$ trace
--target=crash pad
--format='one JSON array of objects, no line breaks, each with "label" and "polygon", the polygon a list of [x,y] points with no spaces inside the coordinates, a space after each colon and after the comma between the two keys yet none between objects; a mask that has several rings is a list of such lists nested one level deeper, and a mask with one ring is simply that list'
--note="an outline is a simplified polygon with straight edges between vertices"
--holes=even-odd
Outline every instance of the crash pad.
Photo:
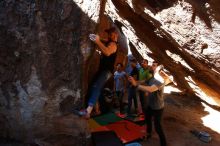
[{"label": "crash pad", "polygon": [[128,143],[138,139],[142,139],[145,136],[146,132],[146,127],[144,126],[140,126],[132,122],[126,120],[122,120],[108,125],[106,125],[106,129],[107,127],[108,129],[116,132],[117,136],[121,139],[123,143]]},{"label": "crash pad", "polygon": [[93,132],[92,135],[92,141],[94,146],[123,146],[123,144],[119,138],[115,133],[114,131],[103,131],[99,132]]},{"label": "crash pad", "polygon": [[106,125],[119,121],[123,120],[123,119],[119,117],[114,113],[106,113],[108,114],[101,115],[93,118],[98,124],[103,126]]},{"label": "crash pad", "polygon": [[88,123],[90,129],[95,129],[101,126],[102,125],[99,125],[94,119],[90,119],[89,118]]},{"label": "crash pad", "polygon": [[99,124],[93,119],[89,119],[88,122],[89,128],[91,133],[92,132],[106,131],[109,131],[109,129],[104,126],[103,126]]},{"label": "crash pad", "polygon": [[144,115],[134,116],[130,115],[132,116],[125,116],[125,114],[116,113],[117,116],[123,119],[133,122],[139,122],[143,121],[144,122],[145,118],[144,120]]}]

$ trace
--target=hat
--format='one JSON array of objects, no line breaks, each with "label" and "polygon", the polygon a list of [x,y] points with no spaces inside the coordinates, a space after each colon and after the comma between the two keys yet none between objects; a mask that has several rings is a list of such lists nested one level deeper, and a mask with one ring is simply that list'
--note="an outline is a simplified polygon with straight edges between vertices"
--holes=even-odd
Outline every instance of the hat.
[{"label": "hat", "polygon": [[118,33],[117,32],[115,27],[110,27],[109,29],[105,29],[105,32],[109,34],[113,32],[114,32]]}]

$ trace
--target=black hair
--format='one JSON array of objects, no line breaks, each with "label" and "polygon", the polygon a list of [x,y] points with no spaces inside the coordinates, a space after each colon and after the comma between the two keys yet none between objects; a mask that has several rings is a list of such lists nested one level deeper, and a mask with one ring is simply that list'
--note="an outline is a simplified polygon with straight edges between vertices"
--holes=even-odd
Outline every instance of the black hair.
[{"label": "black hair", "polygon": [[148,64],[148,60],[147,59],[143,59],[142,61],[146,61]]},{"label": "black hair", "polygon": [[153,63],[157,63],[158,67],[160,65],[157,61],[153,61]]},{"label": "black hair", "polygon": [[153,61],[153,63],[157,63],[158,65],[158,62],[157,61]]},{"label": "black hair", "polygon": [[117,31],[115,27],[110,27],[109,29],[105,29],[105,32],[109,34],[113,33],[117,33]]},{"label": "black hair", "polygon": [[136,62],[138,61],[134,58],[133,58],[129,60],[131,61],[130,62],[138,63]]}]

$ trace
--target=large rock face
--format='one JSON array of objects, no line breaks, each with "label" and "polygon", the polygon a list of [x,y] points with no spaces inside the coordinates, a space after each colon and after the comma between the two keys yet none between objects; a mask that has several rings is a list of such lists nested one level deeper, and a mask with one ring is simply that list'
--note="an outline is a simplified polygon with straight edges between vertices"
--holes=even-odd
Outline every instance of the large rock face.
[{"label": "large rock face", "polygon": [[[106,1],[92,0],[72,0],[50,1],[39,0],[35,1],[31,0],[24,0],[20,1],[12,0],[4,0],[0,2],[0,98],[0,137],[4,137],[38,143],[40,145],[53,145],[53,135],[61,141],[60,145],[66,145],[67,141],[74,145],[87,145],[86,140],[89,135],[87,127],[87,121],[73,115],[71,111],[75,108],[81,109],[85,104],[85,97],[87,93],[88,87],[98,69],[100,55],[95,49],[96,46],[89,40],[88,35],[91,33],[99,33],[101,37],[106,37],[106,34],[102,33],[105,29],[113,25],[111,20],[104,15],[105,5]],[[127,45],[124,37],[121,33],[119,43],[120,52],[117,60],[125,62],[125,57],[127,53]],[[101,23],[97,24],[98,20]]]},{"label": "large rock face", "polygon": [[24,140],[33,141],[35,137],[41,137],[59,133],[66,134],[70,134],[73,138],[79,135],[85,137],[80,139],[83,140],[77,142],[79,146],[85,139],[87,133],[85,120],[81,120],[73,115],[66,119],[71,119],[69,123],[69,130],[65,132],[65,117],[62,113],[67,113],[74,107],[82,107],[83,103],[83,78],[85,62],[88,59],[90,51],[92,51],[92,45],[88,38],[88,34],[95,31],[96,27],[96,23],[98,20],[100,3],[99,0],[93,0],[93,7],[87,6],[88,1],[74,1],[70,0],[52,1],[37,0],[39,1],[27,0],[18,1],[14,0],[4,0],[0,2],[0,87],[0,137],[6,137]]},{"label": "large rock face", "polygon": [[39,145],[86,145],[86,137],[88,136],[87,123],[86,121],[70,114],[72,107],[81,108],[85,103],[85,99],[89,85],[98,68],[99,62],[99,54],[95,49],[96,46],[89,41],[88,34],[95,32],[99,33],[101,37],[106,37],[106,34],[102,33],[104,29],[109,27],[114,22],[117,27],[123,32],[120,36],[119,45],[120,51],[118,61],[126,63],[124,54],[127,54],[128,43],[133,54],[138,58],[146,57],[149,61],[156,60],[163,64],[173,77],[178,87],[191,97],[199,96],[203,101],[220,106],[220,49],[219,45],[220,33],[220,14],[219,16],[220,2],[217,0],[188,0],[184,1],[176,0],[64,0],[19,0],[0,0],[0,132],[0,137],[12,138],[26,141],[35,142]]},{"label": "large rock face", "polygon": [[118,21],[122,27],[124,32],[128,38],[132,50],[139,50],[134,54],[141,55],[150,60],[156,60],[164,65],[167,70],[172,74],[178,87],[191,97],[197,95],[206,101],[212,104],[219,105],[220,94],[219,90],[220,84],[220,76],[219,72],[220,66],[219,62],[220,54],[219,39],[220,35],[219,31],[220,27],[218,10],[219,6],[219,1],[215,0],[210,1],[202,0],[204,1],[192,0],[187,1],[167,0],[156,1],[148,0],[135,0],[131,1],[117,0],[109,0],[107,3],[106,12],[114,21]]}]

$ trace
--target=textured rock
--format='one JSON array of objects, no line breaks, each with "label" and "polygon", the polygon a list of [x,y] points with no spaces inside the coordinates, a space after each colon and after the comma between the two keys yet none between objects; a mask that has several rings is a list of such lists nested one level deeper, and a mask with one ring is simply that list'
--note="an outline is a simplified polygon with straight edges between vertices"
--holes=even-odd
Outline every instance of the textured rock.
[{"label": "textured rock", "polygon": [[0,125],[0,137],[9,138],[34,142],[40,145],[87,145],[87,139],[89,135],[86,121],[75,116],[69,114],[73,108],[80,108],[84,106],[88,88],[99,67],[100,54],[96,51],[95,46],[88,38],[88,33],[97,33],[102,37],[107,37],[103,30],[113,25],[117,26],[120,32],[118,62],[126,63],[127,46],[138,59],[146,58],[150,61],[156,60],[162,63],[169,72],[173,76],[177,86],[185,92],[191,97],[199,96],[203,101],[220,105],[220,50],[219,46],[220,28],[220,17],[219,13],[220,3],[218,0],[188,0],[184,1],[176,0],[104,0],[62,0],[58,1],[32,0],[0,0],[0,6]]},{"label": "textured rock", "polygon": [[[178,87],[185,91],[190,96],[199,95],[203,100],[210,97],[216,102],[213,104],[220,105],[219,98],[219,90],[220,84],[219,66],[218,62],[219,58],[219,41],[218,39],[220,35],[218,30],[220,26],[217,22],[219,17],[216,8],[219,1],[211,1],[213,2],[192,0],[188,2],[190,3],[172,0],[174,1],[165,0],[152,2],[147,0],[126,1],[109,0],[107,4],[106,13],[110,15],[111,18],[120,22],[124,28],[124,32],[132,44],[131,46],[135,47],[139,52],[139,54],[150,60],[153,59],[163,64],[168,71],[173,75]],[[191,22],[193,15],[192,15],[194,11],[196,11],[195,23]],[[212,5],[215,11],[209,13],[212,9]],[[210,3],[209,7],[205,7]],[[215,14],[215,18],[211,16]]]},{"label": "textured rock", "polygon": [[[98,19],[100,5],[98,0],[93,1],[93,7],[81,9],[81,5],[85,5],[86,0],[82,3],[77,1],[68,0],[58,1],[51,1],[37,0],[39,1],[25,0],[18,1],[12,0],[4,0],[0,2],[0,86],[0,114],[1,132],[0,137],[7,137],[29,141],[33,141],[37,137],[43,137],[53,134],[57,135],[54,131],[54,120],[63,114],[60,106],[64,99],[69,100],[71,104],[65,111],[70,111],[72,107],[82,107],[83,103],[83,99],[82,95],[83,91],[83,77],[82,79],[84,60],[87,60],[89,52],[85,52],[86,49],[92,49],[91,43],[88,39],[88,34],[95,31],[96,23]],[[81,126],[81,133],[88,133],[85,128],[88,123],[80,121],[78,117],[72,117],[72,124],[78,125],[76,123],[84,124],[83,129]],[[68,129],[75,132],[74,137],[80,135],[79,130],[73,129]],[[84,10],[89,10],[89,12],[83,11]],[[69,131],[65,135],[69,135]],[[66,130],[63,130],[64,135]]]},{"label": "textured rock", "polygon": [[[68,138],[74,145],[86,144],[86,139],[89,135],[86,121],[74,116],[66,116],[75,108],[82,108],[85,104],[84,100],[87,93],[87,89],[99,67],[99,62],[100,54],[95,49],[96,46],[89,40],[88,35],[91,33],[99,33],[101,37],[107,37],[105,33],[101,33],[107,28],[114,24],[109,18],[104,15],[105,5],[105,1],[93,0],[71,0],[51,1],[37,0],[39,1],[25,0],[18,1],[12,0],[4,0],[0,2],[0,36],[1,34],[0,43],[0,113],[1,132],[0,137],[5,137],[32,142],[36,141],[40,145],[45,142],[53,146],[53,135],[62,139]],[[125,63],[125,59],[127,52],[126,38],[121,34],[119,44],[120,52],[118,56],[118,61]],[[61,142],[60,145],[66,145]],[[80,138],[82,141],[76,140]],[[96,24],[99,20],[99,25]]]}]

